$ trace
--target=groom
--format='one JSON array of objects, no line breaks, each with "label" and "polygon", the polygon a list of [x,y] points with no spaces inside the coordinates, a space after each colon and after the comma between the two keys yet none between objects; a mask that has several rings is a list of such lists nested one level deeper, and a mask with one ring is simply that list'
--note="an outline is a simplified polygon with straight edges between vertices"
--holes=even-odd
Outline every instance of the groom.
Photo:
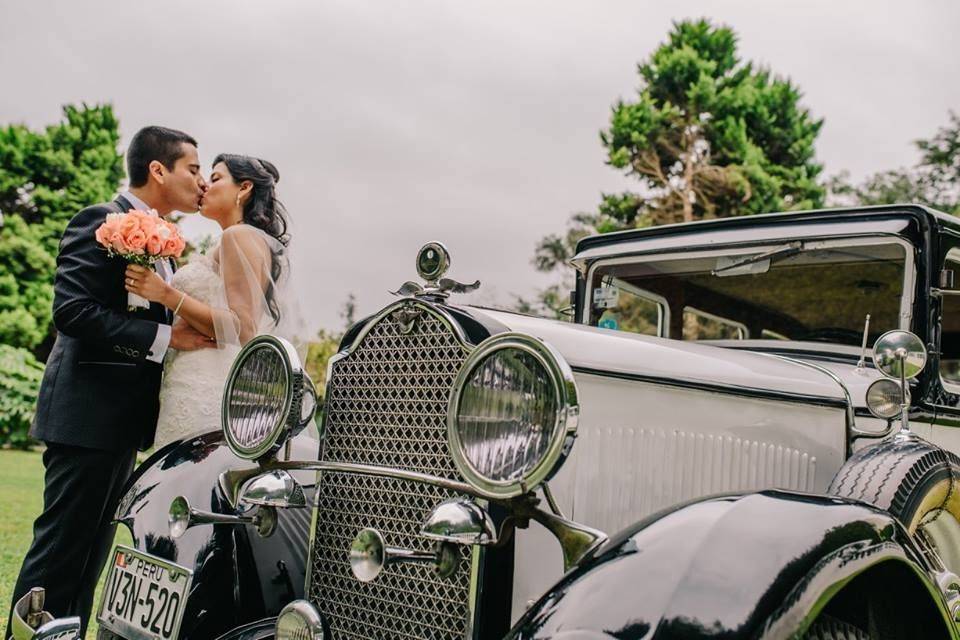
[{"label": "groom", "polygon": [[[24,560],[13,595],[14,603],[33,586],[46,589],[46,609],[56,617],[80,615],[84,633],[90,616],[95,587],[113,540],[114,527],[111,523],[122,490],[134,467],[136,449],[146,449],[152,444],[158,412],[158,396],[165,350],[192,350],[216,345],[181,321],[171,327],[172,315],[158,304],[129,313],[124,282],[125,260],[110,257],[95,241],[95,232],[108,213],[154,209],[163,217],[174,211],[196,212],[207,186],[200,173],[196,141],[184,132],[153,126],[140,130],[131,141],[126,157],[130,188],[111,203],[93,205],[79,212],[69,223],[61,240],[54,286],[53,315],[58,334],[45,368],[31,435],[47,444],[43,456],[45,479],[43,511],[34,524],[34,538]],[[158,273],[169,280],[173,264],[157,263]]]}]

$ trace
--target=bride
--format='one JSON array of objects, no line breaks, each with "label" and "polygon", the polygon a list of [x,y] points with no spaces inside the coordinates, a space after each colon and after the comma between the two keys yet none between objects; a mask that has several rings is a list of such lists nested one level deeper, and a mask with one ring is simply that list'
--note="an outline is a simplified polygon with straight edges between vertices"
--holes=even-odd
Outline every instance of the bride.
[{"label": "bride", "polygon": [[219,430],[221,398],[230,367],[240,348],[257,334],[268,333],[292,339],[294,326],[288,292],[290,276],[288,251],[289,237],[286,211],[274,192],[280,174],[272,163],[248,156],[221,153],[214,161],[208,188],[199,207],[201,215],[217,222],[223,230],[219,243],[205,254],[196,255],[172,277],[169,284],[152,270],[134,265],[127,268],[128,290],[166,306],[176,317],[174,322],[185,322],[215,341],[218,348],[184,352],[169,351],[165,360],[155,444],[157,448],[196,432]]}]

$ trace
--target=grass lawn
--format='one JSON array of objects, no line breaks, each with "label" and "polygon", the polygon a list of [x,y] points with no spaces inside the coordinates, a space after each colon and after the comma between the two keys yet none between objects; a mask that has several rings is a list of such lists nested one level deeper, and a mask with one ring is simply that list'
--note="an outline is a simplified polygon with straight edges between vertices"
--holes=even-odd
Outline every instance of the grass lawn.
[{"label": "grass lawn", "polygon": [[[0,502],[0,610],[4,616],[0,625],[5,627],[12,590],[18,574],[21,561],[32,539],[32,523],[42,507],[43,467],[40,453],[0,450],[0,496],[4,496]],[[124,527],[119,527],[115,543],[131,545],[130,535]],[[88,631],[86,640],[92,640],[96,635],[96,623],[92,622]],[[99,596],[102,580],[95,599],[95,608],[99,603]]]}]

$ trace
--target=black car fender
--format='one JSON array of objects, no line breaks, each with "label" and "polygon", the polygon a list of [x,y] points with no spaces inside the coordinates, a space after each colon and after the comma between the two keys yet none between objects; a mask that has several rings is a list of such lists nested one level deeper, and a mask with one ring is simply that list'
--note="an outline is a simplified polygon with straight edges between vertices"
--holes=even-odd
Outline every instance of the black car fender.
[{"label": "black car fender", "polygon": [[[139,467],[131,479],[118,507],[116,520],[129,529],[136,549],[186,567],[194,572],[179,636],[181,640],[193,638],[214,638],[242,626],[277,615],[288,602],[303,597],[311,508],[279,509],[277,527],[270,537],[261,537],[252,524],[202,524],[191,527],[179,538],[171,537],[168,516],[171,501],[183,495],[194,509],[231,515],[236,512],[220,488],[219,479],[224,471],[256,468],[256,463],[240,459],[230,451],[219,431],[194,436],[168,445],[157,451]],[[317,456],[318,442],[303,434],[293,440],[293,455],[300,459],[313,459]],[[315,480],[314,472],[292,472],[303,486],[308,504],[312,503]]]},{"label": "black car fender", "polygon": [[267,618],[246,624],[234,629],[219,637],[215,640],[266,640],[274,638],[274,634],[276,623],[276,618]]},{"label": "black car fender", "polygon": [[855,625],[871,597],[884,598],[892,612],[906,620],[904,637],[956,638],[945,601],[922,558],[900,524],[886,512],[866,504],[843,499],[781,491],[763,492],[701,499],[652,516],[616,535],[593,556],[572,570],[526,612],[506,637],[515,640],[577,638],[658,639],[733,638],[755,639],[799,637],[821,613],[849,615]]}]

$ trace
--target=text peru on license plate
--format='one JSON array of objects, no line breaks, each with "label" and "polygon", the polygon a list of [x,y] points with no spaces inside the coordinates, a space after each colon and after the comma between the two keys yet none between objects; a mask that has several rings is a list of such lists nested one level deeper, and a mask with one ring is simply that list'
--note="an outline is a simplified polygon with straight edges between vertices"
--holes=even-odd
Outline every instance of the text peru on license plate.
[{"label": "text peru on license plate", "polygon": [[130,640],[169,640],[177,637],[185,606],[193,572],[170,562],[123,546],[117,546],[108,578],[104,585],[101,602],[97,618],[101,625]]}]

